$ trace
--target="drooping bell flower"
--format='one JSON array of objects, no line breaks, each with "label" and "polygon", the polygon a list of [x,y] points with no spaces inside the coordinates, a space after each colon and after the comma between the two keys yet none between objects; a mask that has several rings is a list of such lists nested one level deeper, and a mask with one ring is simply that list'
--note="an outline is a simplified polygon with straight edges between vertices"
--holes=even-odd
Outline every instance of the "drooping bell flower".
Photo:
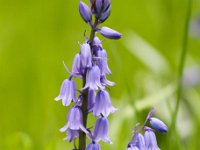
[{"label": "drooping bell flower", "polygon": [[97,119],[94,131],[94,141],[99,142],[97,141],[103,140],[103,141],[108,143],[110,144],[113,142],[111,142],[109,137],[108,134],[108,129],[109,125],[108,127],[108,122],[107,118],[106,118],[102,116],[101,116]]},{"label": "drooping bell flower", "polygon": [[160,150],[157,144],[157,140],[154,132],[151,128],[147,127],[145,127],[144,139],[145,141],[145,150]]},{"label": "drooping bell flower", "polygon": [[115,112],[116,110],[117,109],[113,107],[111,103],[109,93],[107,91],[103,90],[99,90],[96,97],[95,104],[93,110],[94,117],[95,116],[99,116],[101,114],[106,117],[111,113]]},{"label": "drooping bell flower", "polygon": [[72,74],[71,72],[72,76],[76,77],[80,75],[81,75],[81,65],[80,54],[79,53],[75,55],[72,67]]},{"label": "drooping bell flower", "polygon": [[152,117],[150,118],[149,119],[150,123],[153,128],[158,131],[162,133],[167,133],[168,131],[168,127],[159,119]]},{"label": "drooping bell flower", "polygon": [[81,67],[85,69],[86,68],[90,68],[92,65],[92,57],[90,45],[87,43],[85,43],[81,45],[80,57],[81,61]]},{"label": "drooping bell flower", "polygon": [[101,75],[106,74],[111,74],[111,72],[108,66],[107,59],[107,54],[105,50],[99,50],[97,54],[97,58],[98,57],[96,61],[96,63],[100,69],[101,73]]},{"label": "drooping bell flower", "polygon": [[100,70],[98,66],[96,65],[93,66],[87,70],[86,77],[86,83],[83,89],[90,88],[88,89],[94,90],[98,90],[98,88],[102,89],[103,87],[100,82]]},{"label": "drooping bell flower", "polygon": [[59,130],[61,131],[59,132],[63,132],[69,129],[74,130],[81,130],[86,133],[88,133],[87,129],[83,126],[82,122],[83,122],[82,116],[82,112],[80,108],[77,106],[72,107],[70,110],[69,110],[67,118],[67,122],[65,126]]},{"label": "drooping bell flower", "polygon": [[54,99],[57,101],[62,99],[62,104],[65,106],[67,106],[71,103],[72,99],[75,103],[76,99],[76,85],[74,81],[69,79],[65,79],[63,82],[61,87],[59,96],[58,96]]}]

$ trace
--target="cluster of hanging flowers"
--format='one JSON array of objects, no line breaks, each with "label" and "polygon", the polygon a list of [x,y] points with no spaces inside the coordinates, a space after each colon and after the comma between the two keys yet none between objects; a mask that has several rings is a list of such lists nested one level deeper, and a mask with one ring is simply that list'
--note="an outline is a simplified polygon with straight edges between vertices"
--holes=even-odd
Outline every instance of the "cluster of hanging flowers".
[{"label": "cluster of hanging flowers", "polygon": [[[137,125],[134,129],[133,135],[132,138],[127,147],[127,150],[160,150],[157,144],[157,141],[155,133],[157,131],[161,133],[166,133],[168,132],[168,128],[160,119],[152,117],[155,112],[155,109],[152,109],[149,113],[145,121],[142,126],[138,129],[137,130]],[[148,123],[150,124],[152,128],[151,128],[145,125]],[[144,135],[141,134],[142,131],[144,131]]]},{"label": "cluster of hanging flowers", "polygon": [[[73,106],[69,110],[66,121],[66,125],[59,130],[62,132],[66,132],[67,136],[65,139],[71,142],[80,136],[80,132],[81,133],[87,134],[91,142],[87,145],[86,150],[100,150],[100,145],[97,143],[101,140],[108,143],[112,143],[108,135],[108,118],[109,114],[115,112],[116,108],[112,106],[109,94],[106,90],[108,86],[112,86],[115,84],[107,79],[105,75],[111,75],[111,72],[108,66],[107,59],[107,55],[106,50],[102,47],[102,42],[96,35],[96,33],[100,33],[105,37],[111,39],[117,39],[121,38],[121,34],[113,29],[107,27],[103,27],[99,28],[98,26],[106,20],[109,16],[111,7],[110,0],[90,0],[90,7],[81,1],[79,4],[79,11],[82,18],[91,28],[91,34],[89,40],[87,37],[85,42],[80,45],[80,52],[75,55],[73,63],[72,70],[67,69],[70,73],[69,78],[65,79],[62,84],[61,88],[60,93],[55,99],[56,101],[61,100],[64,106],[68,106],[73,102]],[[89,112],[98,118],[97,119],[93,131],[87,128],[83,121]],[[83,82],[83,87],[78,90],[74,81],[73,78],[80,78]],[[85,113],[85,104],[87,108]]]}]

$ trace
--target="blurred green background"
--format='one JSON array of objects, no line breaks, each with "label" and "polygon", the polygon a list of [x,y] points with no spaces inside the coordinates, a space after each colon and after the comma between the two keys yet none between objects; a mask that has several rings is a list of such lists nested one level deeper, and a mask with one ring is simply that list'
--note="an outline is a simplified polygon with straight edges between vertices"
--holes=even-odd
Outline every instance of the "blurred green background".
[{"label": "blurred green background", "polygon": [[[73,148],[73,144],[62,140],[66,135],[58,131],[66,122],[66,117],[69,107],[63,107],[60,101],[55,103],[54,98],[58,95],[62,81],[69,76],[67,73],[64,68],[62,63],[63,59],[67,66],[71,68],[73,57],[79,50],[78,42],[82,43],[84,40],[84,30],[88,36],[91,29],[84,23],[79,15],[78,8],[79,0],[0,0],[0,150],[69,150]],[[106,143],[100,142],[103,150],[120,150],[125,149],[127,144],[131,138],[133,127],[138,122],[142,123],[151,107],[155,107],[157,111],[155,115],[160,118],[169,126],[174,108],[176,96],[175,92],[177,80],[178,68],[182,45],[184,26],[187,4],[187,0],[112,0],[112,12],[109,18],[103,25],[111,27],[117,30],[123,34],[123,38],[118,41],[108,40],[106,39],[103,43],[104,48],[108,51],[109,65],[113,75],[108,78],[112,81],[116,82],[116,86],[110,88],[110,93],[113,105],[119,108],[117,112],[109,116],[110,128],[110,136],[113,142],[112,146]],[[193,2],[189,36],[189,42],[187,59],[185,69],[183,98],[181,102],[180,107],[177,124],[178,139],[174,142],[170,135],[173,135],[173,129],[170,134],[162,135],[158,134],[158,144],[161,149],[168,150],[172,147],[177,150],[195,150],[200,148],[200,86],[199,88],[200,81],[200,25],[195,26],[200,12],[200,0],[194,0]],[[90,116],[93,121],[89,121],[91,126],[94,121],[94,117]],[[84,0],[87,4],[89,0]]]}]

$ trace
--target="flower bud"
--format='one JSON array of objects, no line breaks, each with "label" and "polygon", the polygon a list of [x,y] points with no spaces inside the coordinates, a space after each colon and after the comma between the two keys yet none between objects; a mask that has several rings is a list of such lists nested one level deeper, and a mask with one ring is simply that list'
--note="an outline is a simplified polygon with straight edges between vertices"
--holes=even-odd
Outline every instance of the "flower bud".
[{"label": "flower bud", "polygon": [[81,1],[79,5],[79,12],[84,21],[87,23],[92,21],[92,16],[91,12],[89,8],[85,3]]},{"label": "flower bud", "polygon": [[168,131],[168,129],[166,125],[160,120],[156,118],[150,117],[152,118],[149,118],[150,123],[152,127],[160,132],[165,133],[169,132]]},{"label": "flower bud", "polygon": [[110,28],[106,27],[102,27],[99,31],[104,37],[106,37],[110,39],[120,39],[121,38],[121,34],[118,32]]},{"label": "flower bud", "polygon": [[99,20],[102,24],[109,16],[110,14],[110,6],[106,11],[102,13],[101,18],[100,16]]},{"label": "flower bud", "polygon": [[85,43],[81,45],[81,50],[80,54],[81,58],[81,64],[83,68],[88,68],[92,66],[92,57],[90,45],[86,43]]}]

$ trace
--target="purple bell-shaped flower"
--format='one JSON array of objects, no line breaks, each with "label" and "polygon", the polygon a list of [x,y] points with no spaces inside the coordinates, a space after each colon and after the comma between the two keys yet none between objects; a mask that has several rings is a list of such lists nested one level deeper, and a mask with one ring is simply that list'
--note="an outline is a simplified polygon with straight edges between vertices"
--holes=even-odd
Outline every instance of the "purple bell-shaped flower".
[{"label": "purple bell-shaped flower", "polygon": [[67,118],[67,122],[65,126],[59,130],[61,131],[59,132],[63,132],[69,129],[74,130],[81,130],[86,133],[88,133],[87,129],[83,126],[82,121],[82,113],[79,107],[77,106],[73,107],[69,110],[69,112]]},{"label": "purple bell-shaped flower", "polygon": [[107,118],[106,118],[102,116],[101,116],[97,119],[94,131],[94,141],[99,142],[97,141],[103,140],[103,141],[111,144],[113,142],[111,142],[109,137],[108,134],[108,122]]},{"label": "purple bell-shaped flower", "polygon": [[108,66],[107,61],[107,54],[105,50],[99,50],[97,54],[97,58],[98,56],[96,63],[97,64],[101,71],[101,75],[106,74],[111,74],[111,72]]},{"label": "purple bell-shaped flower", "polygon": [[86,74],[86,83],[83,89],[90,88],[88,89],[94,90],[98,90],[98,86],[100,89],[103,89],[103,87],[100,82],[100,70],[98,66],[96,65],[95,65],[90,68],[88,70]]},{"label": "purple bell-shaped flower", "polygon": [[107,91],[103,90],[99,90],[97,94],[95,104],[93,110],[93,112],[94,116],[98,116],[102,114],[102,115],[106,117],[111,113],[115,112],[116,110],[117,109],[113,107],[111,103],[109,93]]},{"label": "purple bell-shaped flower", "polygon": [[72,74],[71,72],[72,76],[76,77],[80,75],[81,75],[81,65],[80,54],[79,53],[75,55],[72,67]]},{"label": "purple bell-shaped flower", "polygon": [[160,150],[157,144],[157,140],[154,132],[151,128],[146,127],[145,130],[146,130],[144,135],[145,145],[145,150]]},{"label": "purple bell-shaped flower", "polygon": [[59,96],[58,96],[54,99],[57,101],[61,99],[62,99],[62,102],[64,106],[67,106],[71,103],[72,99],[75,103],[76,99],[76,85],[74,81],[73,80],[65,79],[62,84]]},{"label": "purple bell-shaped flower", "polygon": [[81,45],[80,57],[81,61],[81,67],[85,69],[86,68],[90,68],[92,65],[92,57],[90,45],[87,43],[85,43]]}]

